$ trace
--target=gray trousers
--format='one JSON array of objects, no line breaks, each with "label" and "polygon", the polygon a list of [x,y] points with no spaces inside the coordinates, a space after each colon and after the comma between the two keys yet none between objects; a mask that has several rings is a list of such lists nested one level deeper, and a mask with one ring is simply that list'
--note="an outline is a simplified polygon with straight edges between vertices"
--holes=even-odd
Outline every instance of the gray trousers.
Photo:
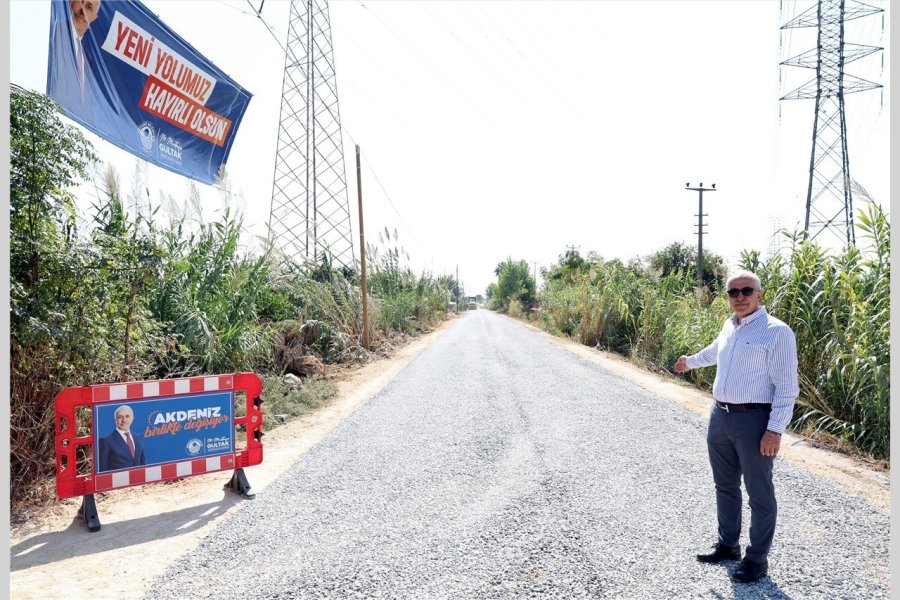
[{"label": "gray trousers", "polygon": [[711,414],[707,438],[708,451],[716,492],[718,527],[718,543],[730,547],[738,547],[741,529],[742,509],[741,476],[747,491],[751,513],[751,521],[749,533],[750,543],[746,550],[745,557],[756,562],[765,562],[773,540],[776,525],[777,505],[772,477],[774,458],[761,455],[759,444],[769,420],[769,411],[728,412],[714,405]]}]

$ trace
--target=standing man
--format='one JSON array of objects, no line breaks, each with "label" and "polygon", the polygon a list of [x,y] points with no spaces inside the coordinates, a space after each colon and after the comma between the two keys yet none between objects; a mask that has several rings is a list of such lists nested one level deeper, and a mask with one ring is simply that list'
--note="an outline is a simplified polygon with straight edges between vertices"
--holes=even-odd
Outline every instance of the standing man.
[{"label": "standing man", "polygon": [[129,405],[122,405],[117,408],[114,415],[116,427],[111,433],[99,440],[98,467],[97,472],[101,472],[135,467],[145,464],[144,446],[142,436],[131,433],[130,426],[134,419],[133,411]]},{"label": "standing man", "polygon": [[679,357],[673,368],[676,372],[683,373],[693,368],[718,365],[713,390],[714,403],[708,428],[707,445],[715,485],[718,523],[718,540],[711,553],[696,555],[699,562],[712,563],[741,559],[740,539],[742,502],[741,479],[743,475],[751,510],[750,543],[740,565],[731,576],[734,581],[744,583],[754,581],[766,575],[768,568],[767,556],[775,533],[777,506],[772,478],[774,459],[779,450],[781,437],[792,417],[794,403],[799,393],[795,334],[785,323],[769,315],[761,304],[762,292],[759,276],[747,271],[741,271],[727,279],[726,289],[734,315],[726,320],[716,339],[696,355]]}]

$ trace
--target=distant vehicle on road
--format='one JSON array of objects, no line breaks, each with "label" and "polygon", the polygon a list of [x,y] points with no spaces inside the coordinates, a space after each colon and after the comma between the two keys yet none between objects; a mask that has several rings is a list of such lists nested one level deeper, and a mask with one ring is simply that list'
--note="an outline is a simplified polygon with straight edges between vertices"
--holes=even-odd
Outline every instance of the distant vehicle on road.
[{"label": "distant vehicle on road", "polygon": [[477,310],[478,308],[477,298],[475,297],[469,297],[468,300],[469,300],[468,305],[468,310]]}]

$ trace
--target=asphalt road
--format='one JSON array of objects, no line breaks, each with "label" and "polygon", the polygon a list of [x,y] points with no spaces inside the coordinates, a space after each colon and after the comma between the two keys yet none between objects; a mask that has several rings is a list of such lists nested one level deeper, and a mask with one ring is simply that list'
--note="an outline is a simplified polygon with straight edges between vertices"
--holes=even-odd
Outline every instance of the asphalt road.
[{"label": "asphalt road", "polygon": [[[469,311],[390,383],[284,474],[151,585],[150,598],[828,598],[886,598],[889,584],[889,514],[778,458],[775,476],[780,514],[768,577],[754,584],[733,584],[727,575],[737,564],[701,565],[693,557],[716,541],[714,494],[705,446],[705,420],[553,345],[520,324],[485,310]],[[744,545],[749,512],[745,507]]]}]

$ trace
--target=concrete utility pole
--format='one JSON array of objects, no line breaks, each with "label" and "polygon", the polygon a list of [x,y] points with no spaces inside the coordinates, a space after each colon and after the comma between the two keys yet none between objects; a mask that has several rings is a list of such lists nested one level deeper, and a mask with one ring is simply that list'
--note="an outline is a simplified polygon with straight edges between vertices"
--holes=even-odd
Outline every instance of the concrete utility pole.
[{"label": "concrete utility pole", "polygon": [[716,183],[709,188],[704,187],[701,181],[698,187],[691,187],[691,183],[686,183],[686,189],[700,192],[699,193],[698,230],[698,244],[697,267],[696,277],[699,285],[703,285],[703,248],[702,244],[703,228],[703,217],[709,215],[704,215],[703,210],[703,191],[716,191]]}]

